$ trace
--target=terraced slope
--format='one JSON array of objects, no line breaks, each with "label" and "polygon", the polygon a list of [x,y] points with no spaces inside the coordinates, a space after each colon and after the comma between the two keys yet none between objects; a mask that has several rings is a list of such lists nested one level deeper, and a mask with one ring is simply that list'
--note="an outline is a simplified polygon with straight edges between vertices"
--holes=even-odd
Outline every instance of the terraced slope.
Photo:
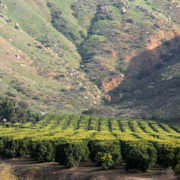
[{"label": "terraced slope", "polygon": [[48,111],[63,112],[62,111],[79,113],[92,107],[97,108],[99,114],[111,116],[142,117],[142,114],[146,114],[147,119],[153,116],[157,119],[179,118],[180,107],[179,102],[180,98],[179,93],[179,76],[180,20],[180,1],[146,0],[94,0],[90,1],[78,0],[49,0],[45,1],[41,0],[12,0],[1,0],[0,13],[0,52],[1,64],[0,68],[1,76],[1,94],[11,96],[19,101],[24,100],[31,104],[31,108],[40,111],[45,108]]}]

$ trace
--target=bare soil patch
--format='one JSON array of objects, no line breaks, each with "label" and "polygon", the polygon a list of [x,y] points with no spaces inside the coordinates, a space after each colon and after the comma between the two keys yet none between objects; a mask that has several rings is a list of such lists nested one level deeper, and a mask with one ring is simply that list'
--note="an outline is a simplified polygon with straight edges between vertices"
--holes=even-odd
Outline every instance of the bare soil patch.
[{"label": "bare soil patch", "polygon": [[149,179],[154,180],[161,179],[161,178],[165,171],[165,169],[160,166],[156,164],[149,170],[145,173],[136,171],[136,170],[131,171],[127,172],[124,169],[125,163],[123,163],[115,169],[110,170],[106,171],[102,171],[101,167],[96,167],[94,163],[88,162],[84,162],[80,163],[79,167],[68,169],[62,166],[55,162],[46,163],[40,163],[28,157],[24,158],[20,158],[4,160],[1,160],[0,163],[7,163],[11,165],[14,169],[15,172],[18,177],[19,180],[74,180],[151,180]]}]

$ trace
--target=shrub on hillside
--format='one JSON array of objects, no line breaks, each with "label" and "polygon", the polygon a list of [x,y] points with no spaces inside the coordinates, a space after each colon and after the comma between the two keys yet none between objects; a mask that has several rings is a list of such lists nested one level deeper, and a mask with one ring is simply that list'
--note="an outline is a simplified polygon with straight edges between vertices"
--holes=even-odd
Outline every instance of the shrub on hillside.
[{"label": "shrub on hillside", "polygon": [[48,7],[52,7],[53,4],[50,2],[48,2],[47,5]]},{"label": "shrub on hillside", "polygon": [[7,95],[11,97],[16,97],[16,95],[15,94],[11,92],[7,92]]},{"label": "shrub on hillside", "polygon": [[19,101],[18,104],[22,109],[27,109],[29,106],[27,102],[23,101]]},{"label": "shrub on hillside", "polygon": [[98,114],[99,112],[100,111],[96,108],[91,108],[86,111],[84,111],[81,113],[88,115]]},{"label": "shrub on hillside", "polygon": [[148,113],[147,112],[143,112],[142,111],[141,116],[143,120],[147,120],[148,118]]}]

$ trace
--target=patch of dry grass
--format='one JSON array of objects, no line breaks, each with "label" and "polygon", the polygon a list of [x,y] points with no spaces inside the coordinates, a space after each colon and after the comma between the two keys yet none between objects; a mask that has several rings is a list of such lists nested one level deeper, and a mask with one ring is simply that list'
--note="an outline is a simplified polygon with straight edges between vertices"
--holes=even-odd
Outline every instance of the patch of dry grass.
[{"label": "patch of dry grass", "polygon": [[17,178],[14,174],[14,172],[12,168],[9,164],[4,164],[4,163],[0,165],[0,180],[17,180]]}]

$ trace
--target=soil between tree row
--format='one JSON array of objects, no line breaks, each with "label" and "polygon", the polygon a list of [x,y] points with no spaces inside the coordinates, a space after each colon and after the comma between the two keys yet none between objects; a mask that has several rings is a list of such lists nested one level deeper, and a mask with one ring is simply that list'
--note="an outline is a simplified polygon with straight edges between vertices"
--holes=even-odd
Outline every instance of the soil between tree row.
[{"label": "soil between tree row", "polygon": [[165,170],[165,169],[160,166],[156,163],[151,169],[144,173],[142,172],[138,172],[137,170],[133,170],[128,172],[125,171],[125,163],[123,163],[119,166],[115,167],[117,168],[115,169],[108,170],[103,172],[101,167],[96,167],[95,163],[87,162],[81,162],[79,166],[77,167],[68,169],[63,166],[60,166],[58,163],[54,162],[48,162],[40,163],[34,160],[27,156],[26,158],[19,158],[3,160],[0,161],[0,164],[4,163],[8,163],[9,164],[13,167],[14,171],[14,172],[18,177],[19,180],[151,180],[149,179],[154,180],[162,179],[161,177]]}]

